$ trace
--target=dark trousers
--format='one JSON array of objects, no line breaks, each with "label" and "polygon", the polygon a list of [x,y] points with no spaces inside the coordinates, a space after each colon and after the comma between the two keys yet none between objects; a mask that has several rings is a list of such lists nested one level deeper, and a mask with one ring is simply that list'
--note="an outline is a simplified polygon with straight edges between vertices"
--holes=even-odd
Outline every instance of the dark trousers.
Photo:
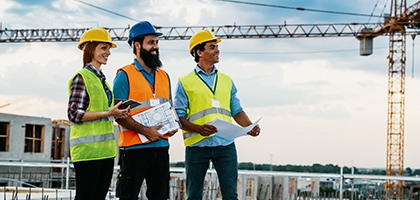
[{"label": "dark trousers", "polygon": [[169,152],[168,154],[169,147],[160,147],[156,148],[149,148],[126,150],[121,150],[120,153],[120,172],[118,176],[116,195],[121,200],[137,200],[143,180],[146,180],[146,184],[147,188],[146,195],[149,200],[167,200],[169,197],[169,182],[170,178],[169,171]]},{"label": "dark trousers", "polygon": [[90,161],[85,161],[75,162],[74,165],[76,176],[76,195],[75,200],[104,200],[108,192],[112,177],[113,173],[114,165],[114,158],[109,158],[107,159],[98,160]]}]

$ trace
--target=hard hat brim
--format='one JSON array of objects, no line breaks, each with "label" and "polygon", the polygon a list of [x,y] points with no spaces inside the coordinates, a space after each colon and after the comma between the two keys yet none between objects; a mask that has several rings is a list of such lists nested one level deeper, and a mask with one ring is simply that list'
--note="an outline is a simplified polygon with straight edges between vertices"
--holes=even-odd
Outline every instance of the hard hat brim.
[{"label": "hard hat brim", "polygon": [[205,43],[207,42],[216,40],[216,43],[220,43],[222,40],[218,37],[214,37],[209,39],[196,44],[190,47],[190,55],[191,53],[195,47],[196,46],[200,44]]},{"label": "hard hat brim", "polygon": [[[92,41],[86,41],[86,42],[78,44],[78,48],[79,50],[83,50],[84,45],[89,42],[94,42]],[[111,47],[109,48],[116,48],[117,46],[115,43],[111,42],[107,42],[95,41],[101,43],[106,43],[111,44]]]}]

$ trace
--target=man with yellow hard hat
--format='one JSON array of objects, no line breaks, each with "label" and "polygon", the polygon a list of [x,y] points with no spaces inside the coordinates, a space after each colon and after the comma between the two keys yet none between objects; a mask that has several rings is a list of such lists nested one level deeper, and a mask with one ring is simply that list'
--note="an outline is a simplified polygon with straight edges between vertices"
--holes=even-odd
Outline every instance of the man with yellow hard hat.
[{"label": "man with yellow hard hat", "polygon": [[[227,75],[218,71],[214,64],[218,63],[220,53],[218,44],[222,40],[216,37],[208,30],[201,30],[193,35],[190,40],[189,51],[197,64],[192,72],[179,78],[174,101],[175,109],[182,125],[184,142],[186,147],[185,154],[185,160],[187,191],[187,200],[201,200],[205,177],[210,161],[214,164],[219,181],[222,195],[224,200],[229,199],[238,199],[237,190],[236,188],[238,175],[238,165],[236,148],[233,140],[227,139],[214,134],[219,130],[209,123],[218,118],[226,121],[232,123],[232,118],[241,126],[245,127],[251,125],[252,122],[244,111],[236,94],[237,90],[231,78]],[[260,132],[260,128],[257,124],[248,134],[252,136],[258,136]]]}]

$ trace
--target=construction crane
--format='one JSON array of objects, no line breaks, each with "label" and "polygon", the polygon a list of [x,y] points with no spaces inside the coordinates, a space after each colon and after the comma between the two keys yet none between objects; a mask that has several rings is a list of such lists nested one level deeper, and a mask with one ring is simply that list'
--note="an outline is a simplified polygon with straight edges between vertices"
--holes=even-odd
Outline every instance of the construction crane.
[{"label": "construction crane", "polygon": [[8,104],[0,105],[0,108],[2,108],[10,105],[10,103],[6,103]]},{"label": "construction crane", "polygon": [[[202,29],[209,29],[218,37],[225,39],[246,39],[279,38],[296,38],[319,37],[363,37],[363,35],[370,34],[369,37],[375,37],[381,35],[387,36],[391,33],[384,28],[382,33],[374,32],[371,27],[383,27],[387,24],[381,23],[346,23],[324,24],[288,24],[284,23],[279,25],[234,25],[212,26],[186,26],[170,27],[154,26],[158,31],[163,33],[159,40],[189,40],[194,33]],[[6,29],[0,30],[0,43],[16,43],[39,42],[77,42],[80,38],[82,34],[90,28],[54,28],[50,29]],[[131,27],[115,28],[104,27],[110,34],[113,40],[118,41],[126,41],[128,38],[128,32]],[[409,22],[403,24],[401,21],[400,25],[414,27],[406,31],[406,33],[417,34],[417,24]]]},{"label": "construction crane", "polygon": [[[390,17],[384,21],[384,25],[370,32],[359,35],[359,39],[366,41],[370,41],[374,37],[386,34],[389,35],[388,75],[388,98],[387,141],[386,166],[386,175],[393,176],[404,176],[404,126],[405,96],[406,42],[407,29],[411,29],[418,30],[418,25],[420,18],[419,14],[420,1],[407,8],[406,0],[393,0],[391,7]],[[394,198],[403,199],[403,180],[397,181],[387,180],[385,187],[388,198]],[[417,35],[412,33],[413,38]]]},{"label": "construction crane", "polygon": [[[197,31],[203,29],[209,29],[218,37],[225,39],[248,39],[281,38],[324,37],[356,37],[360,42],[360,55],[370,55],[372,52],[372,39],[379,36],[389,36],[388,93],[387,147],[386,160],[386,174],[390,176],[404,176],[404,120],[405,98],[405,87],[406,35],[409,34],[413,37],[419,33],[420,23],[420,1],[407,8],[406,0],[392,0],[391,4],[389,17],[386,17],[383,22],[375,23],[296,24],[264,25],[235,25],[213,26],[190,26],[168,27],[154,26],[157,30],[163,33],[161,40],[188,40]],[[0,30],[0,43],[50,42],[76,42],[88,28],[57,28],[55,29],[9,29]],[[387,199],[394,198],[402,199],[403,181],[388,180],[385,187],[387,194]],[[109,28],[105,27],[115,41],[126,41],[128,36],[129,27],[121,28]]]}]

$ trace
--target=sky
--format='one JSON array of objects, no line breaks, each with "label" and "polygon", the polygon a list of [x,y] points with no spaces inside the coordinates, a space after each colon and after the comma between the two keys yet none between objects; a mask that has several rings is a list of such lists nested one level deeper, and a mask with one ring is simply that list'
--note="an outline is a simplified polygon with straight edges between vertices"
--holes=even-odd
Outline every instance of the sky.
[{"label": "sky", "polygon": [[[331,37],[252,39],[224,39],[219,45],[221,62],[216,65],[219,70],[231,76],[238,89],[238,96],[245,111],[253,121],[260,119],[261,135],[257,137],[246,136],[235,139],[239,162],[280,165],[295,165],[330,164],[342,166],[364,168],[386,168],[388,93],[388,36],[381,36],[373,39],[373,54],[369,56],[359,56],[359,41],[354,37]],[[262,6],[214,0],[139,0],[135,1],[99,0],[0,0],[0,21],[2,29],[87,28],[98,26],[117,28],[132,26],[138,21],[146,20],[157,26],[170,27],[236,25],[314,24],[363,23],[375,23],[383,19],[376,17],[366,17],[371,14],[379,16],[390,11],[390,0],[355,0],[351,1],[319,0],[303,1],[285,0],[281,1],[261,0],[255,2],[276,6]],[[67,82],[82,66],[82,52],[78,50],[76,42],[34,42],[30,43],[0,43],[0,105],[11,104],[0,109],[0,113],[46,117],[54,119],[67,119]],[[420,44],[408,36],[406,40],[406,60],[404,150],[404,168],[420,168],[418,141],[420,109],[420,86],[419,59],[415,60]],[[160,55],[164,68],[170,75],[173,95],[179,77],[192,71],[196,63],[188,53],[189,40],[160,40]],[[117,69],[134,61],[134,55],[126,41],[115,41],[118,47],[112,50],[107,65],[101,66],[111,86]],[[184,162],[184,147],[180,130],[170,141],[170,162]],[[288,9],[283,7],[300,7],[316,10],[364,14],[364,16]],[[113,12],[109,12],[90,6],[86,2]],[[407,0],[408,7],[417,1]]]}]

